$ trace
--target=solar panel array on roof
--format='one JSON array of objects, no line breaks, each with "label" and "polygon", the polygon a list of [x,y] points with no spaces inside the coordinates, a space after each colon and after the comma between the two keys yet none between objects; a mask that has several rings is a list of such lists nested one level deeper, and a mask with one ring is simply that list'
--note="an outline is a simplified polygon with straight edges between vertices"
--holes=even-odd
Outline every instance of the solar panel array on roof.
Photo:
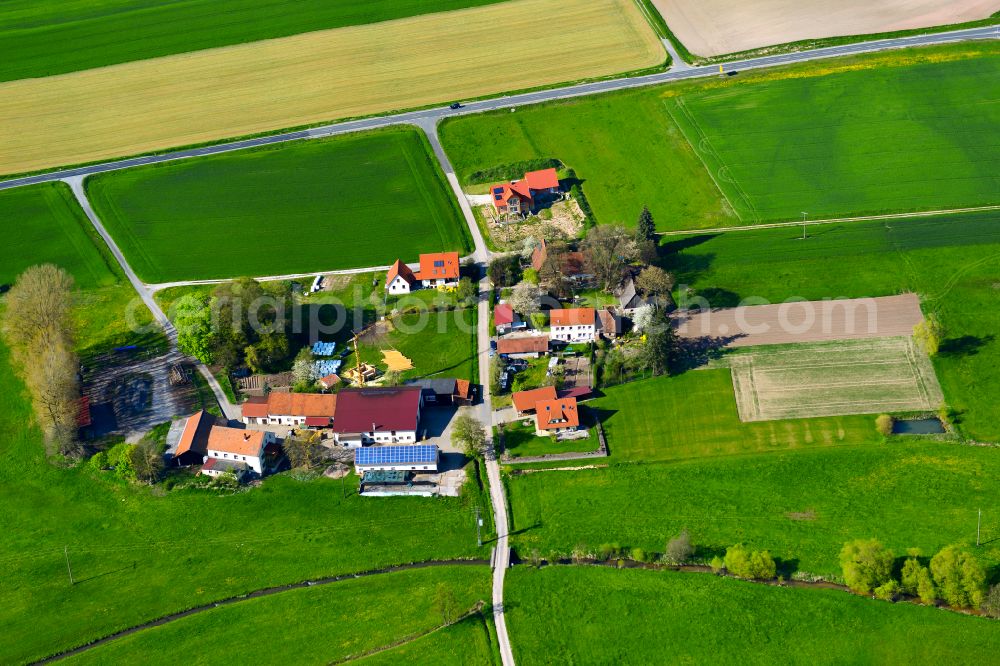
[{"label": "solar panel array on roof", "polygon": [[312,354],[316,356],[332,356],[336,347],[336,342],[322,342],[316,341],[312,347]]},{"label": "solar panel array on roof", "polygon": [[360,448],[355,450],[355,465],[425,464],[431,464],[436,463],[438,456],[438,447],[434,445],[404,445],[400,446],[376,446]]}]

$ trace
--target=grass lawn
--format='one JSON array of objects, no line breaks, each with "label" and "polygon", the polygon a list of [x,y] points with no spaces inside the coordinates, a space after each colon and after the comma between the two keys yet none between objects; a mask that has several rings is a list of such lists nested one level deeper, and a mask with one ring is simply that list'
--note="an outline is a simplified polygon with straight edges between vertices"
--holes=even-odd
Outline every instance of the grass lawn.
[{"label": "grass lawn", "polygon": [[908,52],[858,59],[852,68],[826,63],[812,67],[816,74],[787,77],[765,74],[762,81],[749,80],[745,85],[711,83],[666,99],[668,110],[704,161],[744,223],[800,218],[803,210],[814,218],[919,210],[935,210],[1000,203],[1000,156],[996,128],[1000,122],[1000,50],[995,44]]},{"label": "grass lawn", "polygon": [[970,663],[989,653],[1000,639],[1000,623],[903,603],[893,605],[832,590],[779,588],[705,575],[587,567],[515,568],[509,573],[505,601],[516,661],[523,664],[574,663],[584,654],[588,663],[772,663],[795,664],[874,663]]},{"label": "grass lawn", "polygon": [[[878,538],[900,556],[913,546],[930,555],[949,543],[975,544],[977,510],[1000,491],[1000,460],[993,449],[895,437],[889,443],[777,451],[772,453],[652,463],[614,464],[605,469],[542,472],[512,477],[508,480],[515,548],[522,554],[537,548],[544,554],[556,551],[567,556],[580,544],[592,552],[609,542],[660,554],[668,539],[687,528],[703,556],[710,557],[737,542],[768,549],[790,569],[830,576],[840,575],[838,555],[844,542],[857,538]],[[1000,561],[1000,516],[983,517],[984,546],[976,552],[989,565]]]},{"label": "grass lawn", "polygon": [[[829,225],[810,228],[806,243],[794,229],[774,229],[670,239],[663,246],[665,268],[676,273],[678,285],[688,285],[715,306],[731,306],[750,296],[777,303],[790,298],[806,299],[872,297],[911,292],[921,294],[924,313],[937,313],[946,329],[946,339],[934,363],[947,403],[958,412],[959,428],[969,437],[985,441],[1000,441],[1000,381],[992,369],[1000,365],[1000,316],[995,305],[1000,294],[1000,213],[978,213],[917,219]],[[683,301],[683,287],[677,297]]]},{"label": "grass lawn", "polygon": [[356,663],[366,666],[409,664],[424,663],[439,666],[492,666],[500,661],[494,654],[495,644],[491,645],[492,636],[488,620],[484,619],[480,614],[404,645],[369,657],[360,659]]},{"label": "grass lawn", "polygon": [[99,175],[89,180],[87,188],[95,208],[140,277],[147,282],[282,274],[390,264],[398,257],[414,261],[419,252],[468,249],[467,230],[424,137],[416,129],[392,129],[183,161]]},{"label": "grass lawn", "polygon": [[997,96],[1000,67],[997,45],[982,43],[859,56],[754,72],[724,79],[685,83],[558,102],[449,120],[442,125],[442,139],[463,183],[477,170],[538,158],[556,158],[575,170],[599,223],[634,224],[643,205],[648,205],[661,231],[718,227],[776,219],[799,219],[803,210],[812,217],[1000,204],[999,152],[993,139],[1000,114]]},{"label": "grass lawn", "polygon": [[[172,664],[193,654],[203,663],[230,662],[235,659],[256,663],[274,663],[285,662],[326,664],[386,646],[438,627],[443,621],[433,604],[439,587],[443,586],[453,593],[458,613],[470,609],[480,600],[489,599],[489,569],[482,566],[454,566],[392,573],[334,583],[322,587],[298,589],[211,610],[119,639],[69,660],[73,664],[154,663]],[[262,640],[246,640],[248,636],[257,636]]]},{"label": "grass lawn", "polygon": [[[382,369],[386,368],[382,355],[383,351],[396,350],[412,361],[413,368],[402,373],[404,379],[435,377],[465,379],[478,383],[478,352],[476,344],[476,328],[477,312],[474,308],[442,312],[423,312],[400,315],[392,319],[393,329],[377,340],[365,337],[359,347],[362,360],[376,365]],[[353,361],[353,356],[348,356],[346,362],[349,366]]]},{"label": "grass lawn", "polygon": [[465,7],[491,4],[500,0],[369,0],[361,4],[350,0],[308,0],[297,2],[293,12],[281,2],[262,3],[249,0],[191,0],[181,3],[150,3],[143,0],[79,0],[57,3],[40,3],[29,0],[7,2],[0,23],[0,81],[44,76],[179,53],[291,35],[316,30],[363,24]]},{"label": "grass lawn", "polygon": [[878,441],[872,417],[854,416],[744,423],[740,421],[730,371],[725,369],[691,371],[675,377],[662,377],[638,381],[604,389],[604,396],[588,402],[589,408],[598,412],[603,422],[611,458],[617,461],[660,461],[834,446]]},{"label": "grass lawn", "polygon": [[598,450],[599,442],[596,429],[593,425],[593,419],[586,406],[581,405],[581,419],[584,425],[589,428],[589,435],[586,439],[562,441],[557,441],[553,437],[536,435],[534,418],[530,419],[529,425],[525,426],[522,420],[508,424],[504,428],[504,450],[514,458],[537,456],[552,454],[572,452],[588,452]]}]

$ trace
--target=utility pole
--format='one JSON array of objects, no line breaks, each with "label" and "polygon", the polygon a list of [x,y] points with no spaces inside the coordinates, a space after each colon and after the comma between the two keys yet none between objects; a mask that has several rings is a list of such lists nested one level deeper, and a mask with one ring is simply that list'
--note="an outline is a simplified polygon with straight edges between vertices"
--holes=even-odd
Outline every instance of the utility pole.
[{"label": "utility pole", "polygon": [[476,508],[476,517],[477,539],[477,546],[480,547],[482,546],[481,533],[481,527],[483,523],[480,514],[480,509],[477,503]]},{"label": "utility pole", "polygon": [[981,519],[982,513],[981,508],[978,510],[977,531],[977,541],[976,543],[977,547],[980,546],[981,524]]},{"label": "utility pole", "polygon": [[802,212],[803,220],[803,233],[802,238],[804,241],[807,237],[806,230],[807,212]]},{"label": "utility pole", "polygon": [[68,571],[69,578],[71,585],[75,585],[68,555],[68,546],[64,546],[64,554]]}]

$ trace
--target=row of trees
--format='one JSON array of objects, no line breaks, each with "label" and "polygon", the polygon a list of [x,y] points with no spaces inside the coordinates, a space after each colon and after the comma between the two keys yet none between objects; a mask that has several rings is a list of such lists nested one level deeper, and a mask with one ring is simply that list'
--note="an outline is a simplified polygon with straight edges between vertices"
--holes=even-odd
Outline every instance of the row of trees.
[{"label": "row of trees", "polygon": [[30,393],[37,423],[43,432],[48,452],[70,456],[78,455],[83,451],[77,439],[80,390],[79,381],[79,361],[74,351],[72,313],[74,281],[67,272],[51,263],[28,268],[18,278],[6,298],[7,307],[3,323],[3,335],[12,352],[13,359]]},{"label": "row of trees", "polygon": [[280,282],[260,283],[250,278],[242,278],[218,286],[211,296],[191,295],[184,297],[176,306],[175,324],[178,331],[178,345],[181,351],[194,357],[207,364],[215,364],[225,367],[237,367],[244,364],[253,372],[267,372],[279,367],[290,355],[289,335],[295,304],[290,286]]},{"label": "row of trees", "polygon": [[[985,606],[988,598],[985,568],[972,554],[954,545],[944,548],[931,558],[928,567],[921,563],[919,550],[911,550],[902,567],[898,581],[894,576],[895,556],[876,539],[850,541],[845,544],[839,556],[845,582],[852,591],[861,594],[870,594],[890,601],[902,593],[915,597],[929,605],[940,599],[952,607],[978,609]],[[999,603],[1000,590],[992,590],[991,595]],[[1000,612],[1000,603],[996,604],[995,612]]]},{"label": "row of trees", "polygon": [[92,456],[89,463],[92,468],[99,471],[111,470],[119,478],[130,481],[138,481],[152,483],[160,478],[164,470],[163,455],[163,446],[151,438],[147,437],[134,444],[123,442],[117,444],[107,451],[101,451]]}]

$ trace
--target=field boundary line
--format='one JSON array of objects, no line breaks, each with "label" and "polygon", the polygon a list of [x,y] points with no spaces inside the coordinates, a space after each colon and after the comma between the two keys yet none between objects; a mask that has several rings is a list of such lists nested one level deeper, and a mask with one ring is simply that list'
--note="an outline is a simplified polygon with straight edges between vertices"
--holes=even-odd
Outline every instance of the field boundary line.
[{"label": "field boundary line", "polygon": [[55,662],[87,651],[125,636],[135,634],[143,630],[165,625],[190,616],[218,608],[295,590],[328,585],[352,579],[366,578],[378,575],[446,566],[489,566],[489,560],[474,559],[464,560],[430,560],[365,571],[291,583],[285,585],[262,588],[240,595],[229,597],[163,616],[113,633],[80,646],[63,651],[33,662],[31,664],[43,664]]},{"label": "field boundary line", "polygon": [[751,225],[657,232],[662,237],[686,236],[712,233],[717,234],[738,231],[748,231],[779,228],[826,225],[840,223],[875,221],[884,220],[902,220],[917,219],[942,215],[994,211],[1000,211],[1000,204],[984,206],[901,213],[892,213],[864,216],[857,216],[803,221],[788,221]]},{"label": "field boundary line", "polygon": [[[669,100],[665,99],[663,102],[664,109],[693,152],[697,157],[712,180],[719,193],[740,222],[745,222],[744,218],[740,211],[733,203],[730,197],[722,187],[714,172],[707,162],[705,158],[691,140],[684,128],[670,108]],[[687,116],[687,110],[683,107],[681,99],[677,98],[674,105]],[[692,129],[708,143],[707,137],[703,135],[700,129],[695,125]],[[736,194],[740,194],[738,190]],[[751,210],[748,205],[748,210]]]}]

